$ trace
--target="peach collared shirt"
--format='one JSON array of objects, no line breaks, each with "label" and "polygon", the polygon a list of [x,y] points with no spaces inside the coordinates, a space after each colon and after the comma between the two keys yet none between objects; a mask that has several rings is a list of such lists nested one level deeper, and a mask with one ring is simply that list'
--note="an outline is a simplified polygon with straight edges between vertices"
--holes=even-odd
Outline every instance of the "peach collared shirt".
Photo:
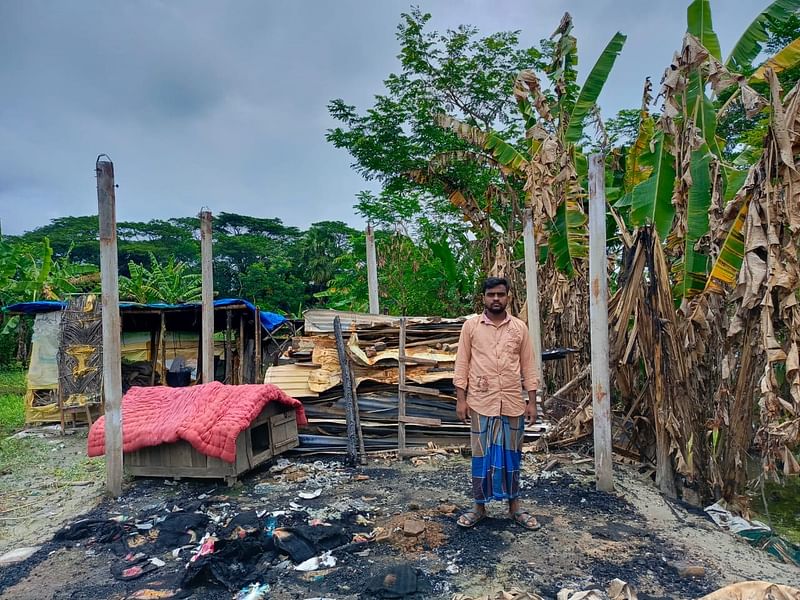
[{"label": "peach collared shirt", "polygon": [[518,318],[509,315],[497,326],[483,313],[467,320],[462,327],[455,364],[454,385],[467,391],[467,406],[479,414],[486,416],[519,416],[525,412],[525,398],[522,389],[533,390],[539,387],[532,346],[526,325]]}]

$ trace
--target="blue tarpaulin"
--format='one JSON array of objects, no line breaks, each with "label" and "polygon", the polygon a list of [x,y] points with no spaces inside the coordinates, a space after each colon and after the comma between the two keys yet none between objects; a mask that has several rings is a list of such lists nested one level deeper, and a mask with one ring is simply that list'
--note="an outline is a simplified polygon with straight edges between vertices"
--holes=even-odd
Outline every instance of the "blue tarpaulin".
[{"label": "blue tarpaulin", "polygon": [[[66,302],[56,301],[37,301],[13,304],[2,308],[3,312],[31,315],[62,310],[66,307]],[[171,304],[158,303],[154,304],[145,304],[126,302],[120,302],[119,306],[121,311],[135,311],[139,309],[177,310],[195,309],[200,310],[201,303]],[[267,331],[271,332],[288,320],[281,315],[266,311],[259,312],[262,327]],[[245,305],[251,312],[255,312],[256,306],[244,299],[225,298],[214,301],[214,308],[221,308],[237,305]]]}]

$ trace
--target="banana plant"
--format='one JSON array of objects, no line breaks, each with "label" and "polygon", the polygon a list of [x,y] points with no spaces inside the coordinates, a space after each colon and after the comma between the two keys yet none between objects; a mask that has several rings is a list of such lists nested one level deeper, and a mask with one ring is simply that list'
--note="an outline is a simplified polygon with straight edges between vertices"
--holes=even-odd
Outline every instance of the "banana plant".
[{"label": "banana plant", "polygon": [[570,15],[566,13],[554,35],[552,66],[548,74],[555,94],[555,101],[543,91],[538,76],[531,70],[521,71],[517,77],[513,91],[526,129],[525,150],[508,142],[494,131],[486,131],[447,115],[436,115],[436,123],[487,154],[498,166],[504,176],[510,176],[522,183],[526,193],[525,205],[533,208],[538,221],[537,232],[540,241],[546,240],[559,270],[568,275],[573,275],[575,262],[584,259],[587,253],[586,215],[583,206],[585,182],[581,183],[576,165],[585,163],[578,146],[583,137],[588,117],[592,112],[626,39],[620,32],[613,36],[588,74],[582,87],[577,90],[576,80],[577,49]]}]

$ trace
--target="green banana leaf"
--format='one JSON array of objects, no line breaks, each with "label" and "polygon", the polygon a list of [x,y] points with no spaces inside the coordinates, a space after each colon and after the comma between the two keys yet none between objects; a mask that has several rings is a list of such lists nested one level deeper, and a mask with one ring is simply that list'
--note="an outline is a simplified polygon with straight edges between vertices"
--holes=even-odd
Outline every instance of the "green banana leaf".
[{"label": "green banana leaf", "polygon": [[718,60],[722,60],[719,39],[713,29],[710,0],[694,0],[689,6],[687,10],[687,31],[699,39],[702,45]]},{"label": "green banana leaf", "polygon": [[623,47],[626,40],[626,36],[618,32],[611,39],[601,54],[588,76],[571,111],[565,138],[567,142],[577,143],[583,135],[584,121],[595,104],[605,84],[617,58]]},{"label": "green banana leaf", "polygon": [[563,273],[571,277],[574,273],[573,260],[588,257],[587,224],[587,217],[581,208],[579,199],[571,195],[558,207],[555,220],[551,221],[548,228],[550,232],[548,243],[550,250],[554,256],[556,267]]},{"label": "green banana leaf", "polygon": [[637,226],[649,224],[654,225],[660,238],[665,240],[671,229],[675,212],[672,203],[672,198],[675,176],[674,159],[667,149],[663,133],[659,133],[656,137],[657,141],[653,159],[653,171],[651,176],[643,182],[636,185],[628,195],[618,202],[617,206],[629,205],[631,210],[631,222]]},{"label": "green banana leaf", "polygon": [[655,122],[651,115],[641,110],[639,126],[637,137],[634,143],[630,148],[626,157],[625,166],[624,182],[623,185],[625,192],[630,192],[635,186],[644,181],[652,174],[652,164],[648,164],[646,156],[650,154],[650,142],[653,137],[655,129]]},{"label": "green banana leaf", "polygon": [[744,32],[735,45],[725,63],[727,69],[740,73],[747,72],[756,58],[760,53],[769,37],[768,26],[770,21],[783,21],[800,9],[800,0],[776,0],[756,17]]},{"label": "green banana leaf", "polygon": [[762,64],[751,77],[750,82],[762,81],[766,81],[766,69],[770,68],[777,74],[784,70],[791,68],[800,63],[800,38],[796,38],[781,50]]},{"label": "green banana leaf", "polygon": [[677,276],[678,281],[682,296],[690,299],[705,289],[709,257],[695,249],[696,243],[708,232],[709,224],[708,212],[711,202],[711,178],[710,171],[711,157],[706,148],[693,151],[690,157],[690,171],[693,183],[689,190],[687,205],[687,227],[684,250],[683,269]]},{"label": "green banana leaf", "polygon": [[440,114],[435,116],[435,122],[442,128],[451,130],[461,139],[491,152],[496,161],[505,167],[522,174],[529,159],[494,132],[485,132],[478,128],[463,122],[448,115]]},{"label": "green banana leaf", "polygon": [[726,180],[724,199],[726,203],[731,201],[742,187],[748,175],[748,170],[741,170],[724,167],[724,172]]},{"label": "green banana leaf", "polygon": [[711,270],[705,288],[706,292],[721,294],[725,291],[722,285],[734,285],[743,261],[745,243],[743,230],[749,207],[749,203],[744,201],[732,226],[721,248],[720,253]]}]

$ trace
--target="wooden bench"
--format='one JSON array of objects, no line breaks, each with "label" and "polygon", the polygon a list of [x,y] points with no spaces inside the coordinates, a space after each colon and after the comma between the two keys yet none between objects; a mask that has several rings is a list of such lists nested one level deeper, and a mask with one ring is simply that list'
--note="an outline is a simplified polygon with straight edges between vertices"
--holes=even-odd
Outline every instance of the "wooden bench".
[{"label": "wooden bench", "polygon": [[275,402],[267,405],[259,416],[237,437],[235,462],[231,463],[200,453],[184,440],[173,443],[150,447],[124,454],[124,470],[134,476],[171,478],[177,481],[184,477],[201,478],[221,478],[231,487],[237,480],[238,476],[248,471],[299,444],[295,410]]}]

